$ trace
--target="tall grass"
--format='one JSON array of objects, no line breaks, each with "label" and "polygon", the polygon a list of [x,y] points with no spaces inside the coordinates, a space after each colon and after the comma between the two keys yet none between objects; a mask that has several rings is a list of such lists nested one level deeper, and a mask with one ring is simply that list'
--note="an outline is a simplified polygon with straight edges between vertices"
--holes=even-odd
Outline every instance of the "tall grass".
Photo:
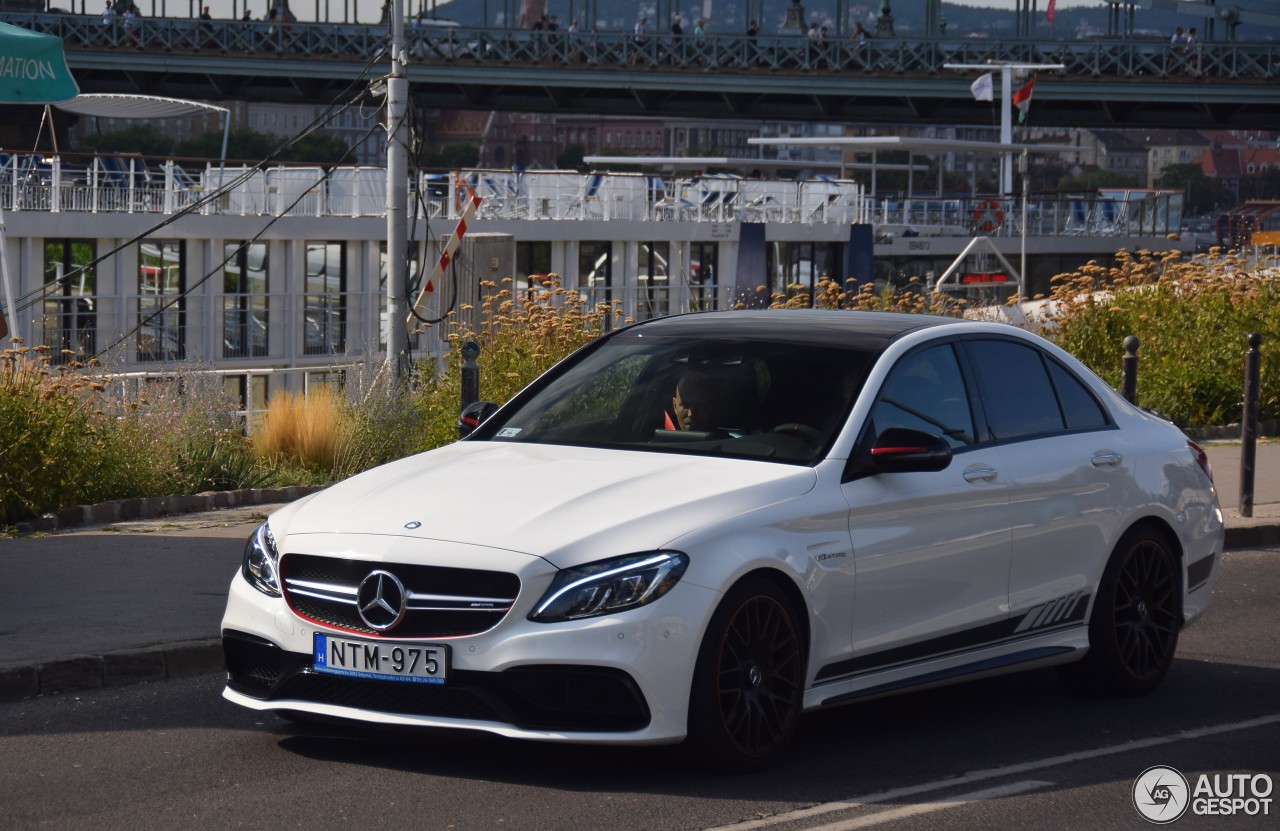
[{"label": "tall grass", "polygon": [[112,499],[260,485],[274,480],[274,472],[258,467],[238,429],[234,405],[223,396],[218,378],[193,370],[171,381],[144,385],[138,396],[124,395],[102,380],[101,367],[71,363],[51,368],[44,347],[28,348],[19,344],[0,353],[0,526],[63,507]]},{"label": "tall grass", "polygon": [[476,326],[468,326],[452,313],[447,323],[450,348],[440,369],[434,359],[419,365],[422,382],[411,398],[423,428],[417,448],[424,451],[456,440],[462,362],[461,345],[472,340],[482,348],[479,358],[480,399],[503,403],[561,359],[599,336],[613,325],[629,323],[619,308],[620,303],[591,305],[578,293],[561,287],[558,275],[551,273],[541,289],[528,298],[515,297],[510,279],[481,282],[483,293]]},{"label": "tall grass", "polygon": [[[250,440],[241,435],[235,401],[228,400],[217,377],[193,367],[168,382],[145,384],[137,396],[100,381],[105,370],[72,363],[52,369],[41,350],[18,345],[0,354],[0,526],[64,506],[116,498],[291,483],[325,484],[396,458],[449,443],[456,438],[463,342],[480,344],[480,398],[503,403],[567,354],[626,320],[616,304],[592,306],[553,276],[532,298],[512,295],[510,280],[486,284],[479,309],[461,309],[446,322],[448,353],[423,360],[412,385],[398,385],[368,368],[349,372],[342,388],[312,390],[307,398],[281,392],[272,396],[265,418]],[[1260,417],[1280,419],[1280,271],[1221,254],[1192,258],[1120,253],[1113,268],[1092,263],[1055,279],[1051,313],[1043,332],[1119,387],[1123,337],[1132,334],[1141,338],[1138,401],[1189,427],[1223,425],[1240,419],[1245,334],[1264,333]],[[807,286],[789,286],[766,300],[768,306],[963,314],[965,305],[914,283],[898,291],[823,279],[810,300]]]}]

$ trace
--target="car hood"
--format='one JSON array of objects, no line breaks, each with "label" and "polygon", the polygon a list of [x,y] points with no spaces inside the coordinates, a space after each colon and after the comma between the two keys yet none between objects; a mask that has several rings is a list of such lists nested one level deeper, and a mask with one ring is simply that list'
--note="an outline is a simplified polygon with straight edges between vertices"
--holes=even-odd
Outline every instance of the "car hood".
[{"label": "car hood", "polygon": [[547,445],[474,441],[458,443],[376,468],[333,486],[280,512],[271,519],[275,534],[368,534],[406,536],[504,549],[544,557],[559,568],[617,555],[659,548],[682,535],[723,518],[802,495],[813,488],[817,476],[812,468],[757,461]]}]

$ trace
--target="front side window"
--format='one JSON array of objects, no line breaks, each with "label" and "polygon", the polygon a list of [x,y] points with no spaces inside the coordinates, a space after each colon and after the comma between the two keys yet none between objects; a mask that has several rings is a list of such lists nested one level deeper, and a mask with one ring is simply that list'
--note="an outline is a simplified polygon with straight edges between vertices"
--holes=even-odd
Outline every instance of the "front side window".
[{"label": "front side window", "polygon": [[509,407],[510,412],[487,420],[473,436],[478,439],[724,456],[803,464],[815,463],[830,445],[850,410],[872,356],[854,349],[796,343],[634,334],[632,330],[607,340],[580,359],[544,378]]},{"label": "front side window", "polygon": [[95,354],[97,321],[96,270],[90,265],[97,256],[94,240],[50,240],[45,242],[45,298],[43,302],[40,343],[50,348],[48,356],[52,363],[61,364],[71,360],[83,360]]},{"label": "front side window", "polygon": [[912,353],[901,360],[888,379],[872,412],[871,421],[873,435],[878,435],[890,428],[903,428],[916,430],[945,438],[953,449],[973,445],[976,440],[973,415],[955,351],[951,345],[944,344]]},{"label": "front side window", "polygon": [[346,279],[345,266],[345,243],[308,241],[305,246],[306,263],[304,305],[304,354],[336,354],[345,351],[345,331],[346,315],[345,292]]},{"label": "front side window", "polygon": [[268,355],[268,246],[265,242],[225,243],[223,273],[223,358],[264,357]]},{"label": "front side window", "polygon": [[184,266],[185,244],[177,240],[144,240],[138,244],[138,319],[136,337],[136,354],[139,361],[182,360],[185,356],[185,287]]}]

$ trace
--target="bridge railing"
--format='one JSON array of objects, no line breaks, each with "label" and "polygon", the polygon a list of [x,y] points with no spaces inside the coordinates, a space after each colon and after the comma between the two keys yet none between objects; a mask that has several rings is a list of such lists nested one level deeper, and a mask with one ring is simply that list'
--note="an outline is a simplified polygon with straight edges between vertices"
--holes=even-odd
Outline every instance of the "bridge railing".
[{"label": "bridge railing", "polygon": [[[466,27],[408,26],[405,43],[414,62],[426,64],[454,63],[660,69],[685,72],[732,71],[899,73],[952,76],[947,63],[1027,62],[1064,64],[1066,76],[1107,76],[1149,79],[1196,77],[1265,80],[1280,77],[1280,42],[1203,42],[1191,48],[1173,47],[1162,39],[1121,39],[1117,38],[1006,40],[919,37],[809,40],[806,36],[721,34],[675,37],[661,32],[638,40],[630,32],[535,32],[527,30]],[[171,18],[105,18],[96,15],[4,13],[0,20],[62,37],[69,50],[121,51],[272,56],[287,58],[366,60],[378,54],[388,41],[385,25],[312,23],[274,24],[255,21],[207,21]]]}]

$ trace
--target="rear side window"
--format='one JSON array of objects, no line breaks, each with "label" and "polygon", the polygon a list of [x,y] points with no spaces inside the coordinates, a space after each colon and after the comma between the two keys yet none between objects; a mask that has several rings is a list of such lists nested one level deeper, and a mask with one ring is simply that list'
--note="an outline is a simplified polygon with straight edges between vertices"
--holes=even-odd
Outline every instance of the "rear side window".
[{"label": "rear side window", "polygon": [[966,341],[966,349],[971,359],[991,435],[996,441],[1062,431],[1065,427],[1062,412],[1047,370],[1038,350],[1015,342],[995,340]]},{"label": "rear side window", "polygon": [[1068,428],[1074,430],[1106,427],[1109,422],[1107,415],[1100,404],[1074,374],[1053,360],[1049,360],[1050,375],[1057,390]]}]

